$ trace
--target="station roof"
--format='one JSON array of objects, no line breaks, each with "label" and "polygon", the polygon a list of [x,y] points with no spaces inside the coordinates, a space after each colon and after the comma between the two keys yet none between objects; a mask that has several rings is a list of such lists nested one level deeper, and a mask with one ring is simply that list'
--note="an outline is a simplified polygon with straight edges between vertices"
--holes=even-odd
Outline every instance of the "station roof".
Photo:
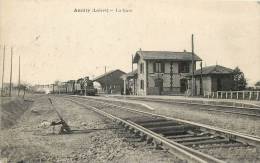
[{"label": "station roof", "polygon": [[105,77],[109,76],[110,79],[111,77],[114,78],[120,78],[120,76],[122,76],[123,74],[127,74],[126,73],[118,69],[115,70],[112,70],[105,73],[99,76],[98,76],[92,80],[95,81],[102,81],[106,78]]},{"label": "station roof", "polygon": [[137,74],[137,69],[133,70],[133,71],[126,74],[128,76],[133,76]]},{"label": "station roof", "polygon": [[[192,52],[188,52],[184,51],[185,52],[180,52],[162,51],[137,51],[134,57],[133,62],[133,63],[137,63],[141,56],[144,60],[167,60],[184,61],[192,61]],[[194,61],[200,61],[202,60],[198,55],[194,54]]]},{"label": "station roof", "polygon": [[136,74],[137,76],[137,69],[134,70],[128,73],[121,76],[121,78],[129,78],[127,79],[135,77]]},{"label": "station roof", "polygon": [[[214,66],[210,66],[204,67],[202,68],[202,75],[206,75],[217,74],[231,74],[233,73],[233,69],[228,68],[223,66],[217,65],[212,65]],[[201,70],[199,69],[197,69],[194,73],[194,75],[201,75]],[[189,76],[191,75],[193,74],[189,74]]]}]

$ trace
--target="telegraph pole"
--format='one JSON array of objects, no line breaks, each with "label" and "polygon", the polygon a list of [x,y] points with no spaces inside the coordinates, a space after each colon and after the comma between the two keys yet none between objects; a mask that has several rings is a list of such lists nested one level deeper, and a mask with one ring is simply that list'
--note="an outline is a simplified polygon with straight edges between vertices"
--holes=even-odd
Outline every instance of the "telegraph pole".
[{"label": "telegraph pole", "polygon": [[2,79],[2,83],[1,92],[1,96],[3,96],[4,82],[4,75],[5,61],[5,46],[4,44],[3,55],[3,66]]},{"label": "telegraph pole", "polygon": [[200,95],[203,95],[203,89],[202,76],[202,60],[200,63],[200,76],[201,74],[200,79]]},{"label": "telegraph pole", "polygon": [[[135,96],[135,75],[133,74],[134,78],[133,76],[133,93]],[[133,73],[133,69],[134,59],[134,55],[132,53],[132,73]]]},{"label": "telegraph pole", "polygon": [[107,80],[106,73],[106,65],[105,67],[105,89],[106,93],[108,93],[107,86],[107,81],[106,78]]},{"label": "telegraph pole", "polygon": [[12,65],[13,51],[13,47],[11,47],[11,61],[10,74],[10,80],[9,91],[9,95],[11,98],[12,88]]},{"label": "telegraph pole", "polygon": [[133,71],[133,54],[132,56],[132,73]]},{"label": "telegraph pole", "polygon": [[18,97],[20,93],[20,55],[19,58],[19,65],[18,78]]},{"label": "telegraph pole", "polygon": [[192,33],[192,41],[191,39],[192,47],[192,93],[191,91],[192,95],[193,97],[195,93],[194,84],[195,84],[194,79],[194,44],[193,39],[194,37]]}]

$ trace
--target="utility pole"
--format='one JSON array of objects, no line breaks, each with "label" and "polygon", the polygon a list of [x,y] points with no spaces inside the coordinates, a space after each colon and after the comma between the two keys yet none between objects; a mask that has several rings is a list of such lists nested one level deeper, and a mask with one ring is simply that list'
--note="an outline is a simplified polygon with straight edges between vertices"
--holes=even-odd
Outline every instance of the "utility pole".
[{"label": "utility pole", "polygon": [[192,41],[191,39],[192,47],[192,90],[191,94],[193,97],[195,93],[194,84],[195,84],[194,79],[194,46],[193,37],[194,37],[192,33],[192,39],[191,37]]},{"label": "utility pole", "polygon": [[19,58],[19,65],[18,78],[18,97],[20,93],[20,55]]},{"label": "utility pole", "polygon": [[132,73],[133,71],[133,54],[132,56]]},{"label": "utility pole", "polygon": [[5,46],[4,44],[3,55],[3,66],[2,79],[2,83],[1,92],[1,96],[3,96],[4,84],[4,75],[5,61]]},{"label": "utility pole", "polygon": [[107,87],[107,83],[106,70],[106,65],[105,67],[105,90],[107,94],[108,92]]},{"label": "utility pole", "polygon": [[10,80],[9,91],[9,95],[11,98],[12,94],[11,96],[12,90],[12,65],[13,51],[13,47],[11,47],[11,61],[10,74]]},{"label": "utility pole", "polygon": [[203,89],[202,76],[202,60],[200,63],[200,95],[203,95]]},{"label": "utility pole", "polygon": [[[134,78],[133,76],[133,93],[135,96],[135,75],[133,74]],[[132,53],[132,73],[133,73],[133,69],[134,59],[134,55]]]}]

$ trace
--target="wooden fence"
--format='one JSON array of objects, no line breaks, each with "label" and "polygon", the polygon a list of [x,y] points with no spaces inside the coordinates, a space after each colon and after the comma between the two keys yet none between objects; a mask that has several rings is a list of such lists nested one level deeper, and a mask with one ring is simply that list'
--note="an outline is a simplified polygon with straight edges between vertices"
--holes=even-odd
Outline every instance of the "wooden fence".
[{"label": "wooden fence", "polygon": [[249,100],[254,100],[259,101],[260,99],[260,91],[222,91],[212,92],[208,92],[204,91],[204,97],[212,98],[225,99],[232,99]]}]

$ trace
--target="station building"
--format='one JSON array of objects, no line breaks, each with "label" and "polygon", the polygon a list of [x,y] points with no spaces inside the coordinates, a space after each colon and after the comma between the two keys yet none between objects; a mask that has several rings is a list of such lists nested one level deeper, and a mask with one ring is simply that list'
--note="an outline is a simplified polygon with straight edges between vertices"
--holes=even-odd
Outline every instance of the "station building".
[{"label": "station building", "polygon": [[126,73],[118,69],[115,70],[113,70],[105,73],[93,79],[94,82],[98,82],[101,86],[101,92],[98,93],[115,94],[120,94],[124,86],[124,82],[122,78],[120,77],[125,74],[127,74]]},{"label": "station building", "polygon": [[[223,66],[217,65],[212,65],[214,66],[210,66],[204,67],[201,69],[196,70],[194,73],[195,83],[195,95],[201,95],[206,92],[209,93],[209,92],[224,91],[230,91],[234,88],[233,73],[233,69],[228,68]],[[188,74],[187,77],[189,81],[189,92],[191,92],[191,80],[192,74]]]},{"label": "station building", "polygon": [[[188,88],[188,81],[186,75],[192,72],[192,53],[184,51],[182,52],[158,51],[140,51],[142,50],[136,52],[135,57],[134,55],[133,63],[137,64],[137,71],[134,75],[135,81],[136,95],[169,95],[184,94]],[[194,62],[194,69],[196,69],[196,61],[202,61],[200,57],[195,54],[193,55]]]}]

